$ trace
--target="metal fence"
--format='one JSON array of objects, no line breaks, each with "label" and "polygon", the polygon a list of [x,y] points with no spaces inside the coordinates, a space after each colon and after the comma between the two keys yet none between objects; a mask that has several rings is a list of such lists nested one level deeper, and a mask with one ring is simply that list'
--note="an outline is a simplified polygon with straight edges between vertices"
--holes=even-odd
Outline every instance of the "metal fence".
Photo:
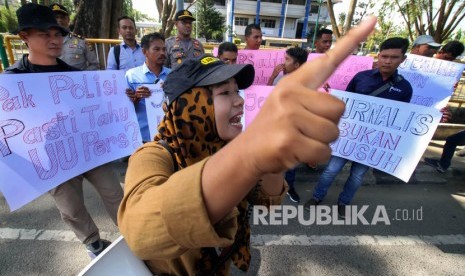
[{"label": "metal fence", "polygon": [[[6,51],[7,55],[8,61],[10,65],[21,58],[24,54],[28,52],[28,49],[25,43],[16,35],[3,35],[3,46]],[[107,56],[110,48],[113,46],[121,43],[121,40],[115,39],[109,39],[87,38],[86,41],[93,46],[96,51],[97,57],[99,61],[99,66],[102,70],[106,68],[107,60]],[[212,53],[214,48],[218,46],[218,44],[204,44],[205,51],[208,53]],[[0,66],[0,72],[2,72],[2,66]]]},{"label": "metal fence", "polygon": [[[12,64],[17,60],[19,60],[24,54],[28,52],[28,48],[20,38],[16,35],[4,35],[4,43],[8,57],[9,63]],[[105,69],[106,65],[108,52],[111,47],[120,43],[121,43],[121,40],[113,39],[98,39],[90,38],[85,40],[93,46],[96,51],[97,57],[99,61],[99,65],[100,69]]]}]

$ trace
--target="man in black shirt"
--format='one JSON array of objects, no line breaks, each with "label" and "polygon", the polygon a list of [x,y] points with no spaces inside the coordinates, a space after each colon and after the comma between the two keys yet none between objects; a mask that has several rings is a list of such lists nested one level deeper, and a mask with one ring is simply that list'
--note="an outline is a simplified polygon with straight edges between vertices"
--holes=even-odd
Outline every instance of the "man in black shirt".
[{"label": "man in black shirt", "polygon": [[[100,238],[98,229],[88,212],[84,204],[82,182],[85,177],[94,186],[99,193],[104,203],[106,209],[115,224],[117,223],[117,211],[123,195],[122,189],[110,163],[108,163],[88,171],[65,182],[49,191],[53,197],[64,221],[74,232],[78,238],[85,245],[90,257],[94,258],[111,243]],[[18,62],[5,70],[7,74],[51,72],[58,72],[79,71],[79,69],[72,67],[58,58],[61,54],[63,43],[63,37],[68,31],[57,24],[53,11],[48,7],[31,3],[23,6],[17,10],[17,14],[19,26],[17,32],[20,37],[28,46],[29,54],[25,54]]]}]

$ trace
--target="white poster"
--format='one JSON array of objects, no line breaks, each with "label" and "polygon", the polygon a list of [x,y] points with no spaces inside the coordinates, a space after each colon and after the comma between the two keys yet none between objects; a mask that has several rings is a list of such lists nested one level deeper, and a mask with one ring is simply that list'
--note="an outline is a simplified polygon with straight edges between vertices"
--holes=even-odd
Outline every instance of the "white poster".
[{"label": "white poster", "polygon": [[409,54],[404,62],[398,68],[399,72],[405,79],[409,81],[413,89],[413,95],[410,103],[431,107],[438,109],[445,107],[453,93],[455,84],[460,80],[460,77],[465,68],[465,64],[425,57],[417,55]]},{"label": "white poster", "polygon": [[124,71],[83,71],[75,72],[40,73],[28,74],[0,74],[0,190],[4,195],[11,210],[15,210],[69,179],[100,165],[131,154],[141,143],[139,127],[133,105],[125,94]]},{"label": "white poster", "polygon": [[427,147],[438,125],[442,115],[437,109],[406,103],[348,92],[335,90],[331,90],[331,94],[346,102],[346,109],[339,123],[340,134],[338,139],[331,144],[332,155],[342,157],[372,167],[390,174],[406,182],[407,183]]},{"label": "white poster", "polygon": [[156,84],[143,84],[151,91],[151,96],[145,99],[146,106],[146,110],[148,122],[150,135],[151,139],[158,133],[158,124],[163,120],[164,114],[163,108],[162,108],[164,101],[165,96],[162,87],[163,82],[159,82]]}]

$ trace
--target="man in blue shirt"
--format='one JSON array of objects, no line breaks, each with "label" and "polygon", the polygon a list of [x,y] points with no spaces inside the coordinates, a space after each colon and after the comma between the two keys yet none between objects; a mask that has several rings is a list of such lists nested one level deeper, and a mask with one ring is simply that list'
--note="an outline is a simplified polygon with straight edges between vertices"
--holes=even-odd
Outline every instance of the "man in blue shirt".
[{"label": "man in blue shirt", "polygon": [[[409,103],[413,92],[410,83],[397,73],[397,68],[406,58],[406,53],[409,43],[407,39],[395,37],[386,40],[381,44],[378,56],[378,68],[357,73],[347,86],[346,91],[388,99]],[[328,190],[335,178],[349,160],[332,155],[314,190],[312,198],[304,204],[307,210],[311,205],[317,205],[323,200],[326,195]],[[350,204],[356,192],[361,185],[365,174],[370,167],[356,162],[352,162],[349,178],[345,181],[344,188],[338,199],[338,213],[340,217],[345,217],[345,206]]]},{"label": "man in blue shirt", "polygon": [[134,19],[126,16],[121,16],[123,17],[118,18],[118,31],[123,39],[122,43],[111,48],[108,54],[107,63],[107,69],[112,70],[120,70],[122,69],[126,71],[131,68],[142,65],[145,61],[145,57],[143,53],[141,47],[137,42],[135,38],[136,32],[135,23]]},{"label": "man in blue shirt", "polygon": [[145,99],[151,96],[150,90],[143,84],[155,84],[165,80],[171,69],[163,66],[166,59],[166,53],[165,40],[163,35],[159,33],[152,33],[142,37],[141,43],[142,51],[145,57],[145,63],[142,65],[131,69],[126,72],[126,78],[128,86],[126,93],[131,101],[134,103],[137,116],[142,136],[143,142],[151,141],[148,124],[149,124],[146,112],[146,104]]}]

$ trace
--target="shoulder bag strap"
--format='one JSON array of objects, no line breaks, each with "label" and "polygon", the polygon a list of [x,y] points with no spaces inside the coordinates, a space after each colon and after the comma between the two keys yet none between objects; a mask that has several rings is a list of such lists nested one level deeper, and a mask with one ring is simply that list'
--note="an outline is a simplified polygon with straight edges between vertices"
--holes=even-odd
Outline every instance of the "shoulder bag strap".
[{"label": "shoulder bag strap", "polygon": [[376,96],[386,90],[390,88],[395,84],[393,83],[397,83],[403,80],[404,79],[401,75],[397,75],[397,77],[393,80],[395,81],[391,81],[383,85],[374,91],[367,95],[372,96]]},{"label": "shoulder bag strap", "polygon": [[122,45],[117,45],[115,46],[114,47],[114,55],[117,67],[117,70],[121,69],[120,68],[120,54],[121,50],[120,46]]}]

